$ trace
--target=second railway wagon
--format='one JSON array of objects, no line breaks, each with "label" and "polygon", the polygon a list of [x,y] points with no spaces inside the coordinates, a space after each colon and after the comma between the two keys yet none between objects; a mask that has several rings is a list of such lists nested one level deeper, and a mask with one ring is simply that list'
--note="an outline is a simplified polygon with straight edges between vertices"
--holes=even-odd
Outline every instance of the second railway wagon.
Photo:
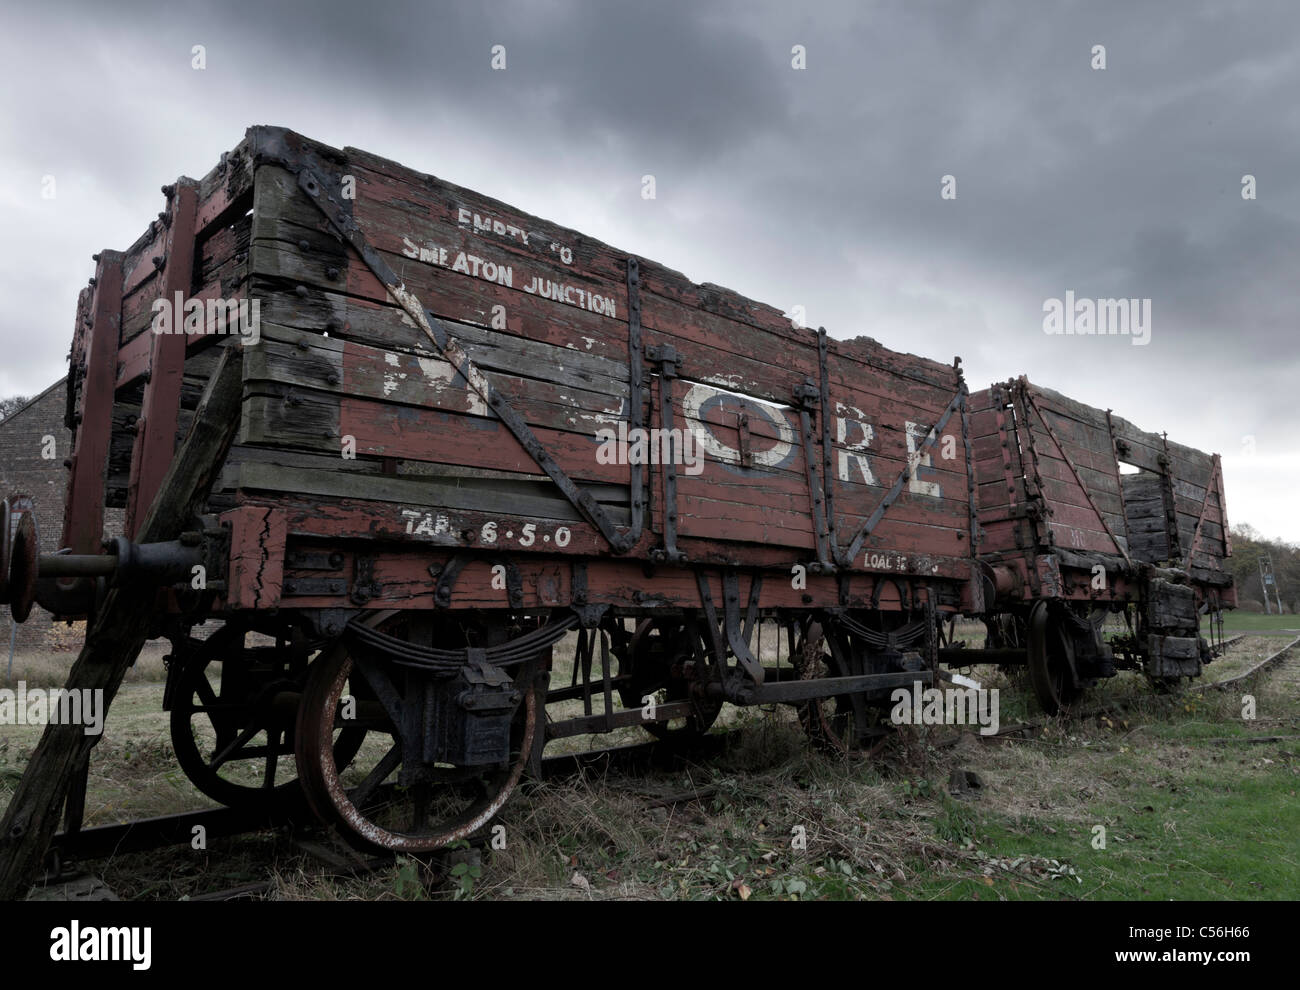
[{"label": "second railway wagon", "polygon": [[971,430],[982,537],[980,551],[989,642],[983,651],[942,650],[944,661],[1027,663],[1035,693],[1049,714],[1071,703],[1086,683],[1126,668],[1141,670],[1159,686],[1198,676],[1214,650],[1201,635],[1201,618],[1236,604],[1228,562],[1231,546],[1220,459],[1139,429],[1111,412],[1086,405],[1021,377],[975,393],[971,398]]},{"label": "second railway wagon", "polygon": [[[838,747],[861,744],[877,733],[875,712],[893,689],[937,676],[939,619],[983,610],[966,388],[957,362],[947,364],[797,327],[777,310],[639,258],[474,192],[356,149],[336,150],[281,128],[257,127],[205,177],[165,187],[166,209],[129,251],[98,254],[95,277],[79,300],[68,387],[68,422],[75,430],[61,554],[35,560],[29,511],[10,540],[15,615],[37,601],[63,617],[94,614],[111,585],[154,581],[161,586],[152,631],[173,643],[166,699],[178,757],[198,787],[227,804],[266,801],[300,780],[315,811],[359,839],[391,849],[430,850],[477,829],[493,815],[548,740],[641,725],[661,737],[705,731],[723,704],[794,704],[811,734]],[[198,513],[173,539],[134,543],[173,459],[199,430],[229,432]],[[128,533],[103,545],[103,510],[124,507]],[[216,424],[210,411],[227,389],[238,390],[237,416]]]}]

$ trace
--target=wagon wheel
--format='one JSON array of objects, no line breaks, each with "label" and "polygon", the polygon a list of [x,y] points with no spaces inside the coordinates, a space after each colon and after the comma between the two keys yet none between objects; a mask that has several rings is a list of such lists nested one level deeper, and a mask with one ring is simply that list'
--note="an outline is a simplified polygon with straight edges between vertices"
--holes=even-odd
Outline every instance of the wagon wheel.
[{"label": "wagon wheel", "polygon": [[1068,709],[1080,693],[1073,680],[1071,673],[1074,657],[1073,643],[1063,623],[1050,613],[1047,601],[1038,601],[1031,609],[1028,622],[1028,645],[1027,670],[1036,696],[1044,712],[1051,716]]},{"label": "wagon wheel", "polygon": [[[297,789],[297,774],[293,759],[295,711],[306,679],[306,669],[295,670],[287,650],[270,653],[270,662],[245,662],[254,653],[233,643],[220,663],[209,657],[193,657],[183,660],[170,717],[171,740],[177,760],[191,782],[205,795],[229,807],[269,806]],[[346,764],[356,755],[365,737],[365,728],[353,727],[341,734],[335,745],[336,757]],[[237,670],[224,670],[229,665],[239,665]]]},{"label": "wagon wheel", "polygon": [[[800,725],[814,747],[825,752],[844,755],[861,750],[864,739],[884,735],[886,731],[880,720],[878,710],[870,706],[862,706],[865,721],[860,734],[858,707],[852,695],[838,695],[799,703],[797,709]],[[802,680],[834,676],[847,676],[849,672],[834,654],[826,650],[827,640],[820,624],[812,621],[804,631],[803,640],[793,659],[797,674]]]},{"label": "wagon wheel", "polygon": [[[513,720],[508,761],[475,768],[442,763],[423,769],[425,780],[405,787],[399,783],[404,758],[399,733],[381,703],[368,700],[378,696],[340,638],[324,652],[309,676],[295,730],[297,763],[308,803],[320,818],[340,828],[343,835],[363,845],[410,853],[431,852],[476,832],[500,810],[518,784],[531,752],[538,721],[537,660],[518,665],[514,683],[522,698]],[[339,736],[359,721],[372,731],[367,742],[350,766],[335,757]],[[344,705],[349,697],[362,699],[349,719]],[[391,635],[400,635],[400,626],[383,629]]]},{"label": "wagon wheel", "polygon": [[[645,697],[664,692],[663,704],[689,700],[694,679],[686,675],[690,663],[707,664],[707,652],[703,650],[699,632],[695,625],[678,619],[642,619],[628,642],[627,651],[631,675],[631,685],[619,690],[624,708],[640,708]],[[662,741],[683,741],[701,736],[707,732],[720,713],[723,703],[720,699],[699,697],[690,716],[665,722],[646,722],[641,725],[649,734]]]}]

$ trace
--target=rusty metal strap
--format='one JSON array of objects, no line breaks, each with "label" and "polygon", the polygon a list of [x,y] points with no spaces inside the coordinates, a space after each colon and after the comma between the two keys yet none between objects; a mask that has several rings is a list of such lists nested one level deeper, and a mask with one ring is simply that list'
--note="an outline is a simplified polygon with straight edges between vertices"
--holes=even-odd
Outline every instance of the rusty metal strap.
[{"label": "rusty metal strap", "polygon": [[794,394],[799,403],[800,429],[801,443],[803,447],[807,486],[809,495],[809,513],[813,524],[818,564],[822,566],[831,565],[829,540],[828,507],[822,483],[818,477],[817,464],[813,451],[814,443],[809,410],[810,404],[816,401],[817,387],[809,380],[803,385],[795,387]]},{"label": "rusty metal strap", "polygon": [[1203,525],[1207,516],[1211,493],[1218,495],[1221,466],[1219,458],[1216,454],[1213,459],[1213,469],[1206,487],[1206,493],[1201,506],[1193,536],[1192,542],[1185,559],[1184,566],[1190,568],[1194,554],[1198,551],[1203,533]]},{"label": "rusty metal strap", "polygon": [[[628,324],[628,365],[629,409],[628,414],[629,432],[644,427],[643,396],[645,392],[642,343],[639,261],[634,255],[626,258],[626,276]],[[643,529],[648,500],[646,493],[646,464],[630,466],[630,502],[631,518],[627,538],[630,546],[639,540]]]},{"label": "rusty metal strap", "polygon": [[1119,551],[1128,566],[1132,568],[1132,561],[1123,542],[1115,534],[1108,523],[1104,514],[1094,500],[1071,458],[1034,398],[1032,391],[1026,388],[1024,392],[1030,406],[1037,415],[1071,472],[1088,502],[1101,523],[1105,531]]},{"label": "rusty metal strap", "polygon": [[741,628],[739,593],[739,575],[733,568],[723,570],[724,612],[724,624],[727,641],[733,653],[754,684],[763,684],[764,672],[760,660],[750,650],[748,640],[752,630],[753,621],[757,616],[758,594],[758,578],[754,577],[751,582],[751,594],[745,622],[745,629]]},{"label": "rusty metal strap", "polygon": [[968,388],[963,381],[939,420],[928,432],[925,440],[911,457],[910,461],[864,523],[845,551],[839,555],[840,566],[850,567],[866,540],[901,493],[903,486],[912,475],[921,460],[935,444],[939,435],[954,414],[964,403]]},{"label": "rusty metal strap", "polygon": [[369,243],[347,209],[327,192],[324,184],[312,169],[289,158],[279,163],[297,173],[299,185],[335,228],[356,251],[379,280],[384,283],[402,308],[474,391],[478,393],[580,514],[600,532],[615,553],[627,552],[636,542],[631,533],[622,533],[588,491],[580,490],[544,447],[521,416],[473,363],[461,345],[432,311],[427,309]]},{"label": "rusty metal strap", "polygon": [[818,328],[819,390],[821,438],[823,456],[822,479],[824,490],[824,514],[826,523],[828,547],[831,561],[838,553],[838,538],[834,507],[834,486],[833,451],[831,435],[831,408],[828,365],[828,336],[824,327]]}]

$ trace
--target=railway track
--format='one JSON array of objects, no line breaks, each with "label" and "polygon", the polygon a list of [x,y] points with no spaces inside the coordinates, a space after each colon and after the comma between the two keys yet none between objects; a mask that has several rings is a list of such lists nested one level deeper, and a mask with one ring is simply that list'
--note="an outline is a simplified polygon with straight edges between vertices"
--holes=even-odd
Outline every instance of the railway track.
[{"label": "railway track", "polygon": [[[1196,691],[1204,691],[1213,689],[1222,690],[1233,684],[1239,683],[1245,680],[1280,660],[1285,654],[1300,643],[1300,635],[1289,641],[1283,646],[1244,672],[1222,680],[1194,686],[1191,690]],[[1231,642],[1244,637],[1247,634],[1242,634],[1224,643]]]},{"label": "railway track", "polygon": [[[1277,662],[1289,651],[1300,644],[1300,637],[1296,637],[1244,672],[1222,680],[1196,685],[1187,690],[1197,692],[1225,689],[1231,685],[1244,681]],[[1044,728],[1049,719],[1043,718],[1002,727],[999,731],[979,738],[984,739],[1013,738],[1027,738]],[[1068,712],[1069,719],[1078,720],[1122,713],[1130,706],[1122,703]],[[1242,632],[1222,641],[1220,647],[1226,647],[1253,634]],[[942,744],[947,745],[955,743],[960,735]]]}]

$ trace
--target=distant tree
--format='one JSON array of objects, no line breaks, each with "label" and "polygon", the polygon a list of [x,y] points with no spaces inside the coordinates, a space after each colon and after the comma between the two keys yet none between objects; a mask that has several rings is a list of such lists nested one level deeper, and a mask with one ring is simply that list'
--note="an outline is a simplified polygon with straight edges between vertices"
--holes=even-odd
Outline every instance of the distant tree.
[{"label": "distant tree", "polygon": [[1277,540],[1268,539],[1247,524],[1232,526],[1233,553],[1228,565],[1234,577],[1239,597],[1262,601],[1264,593],[1259,570],[1259,559],[1266,554],[1271,556],[1277,589],[1270,585],[1268,598],[1273,609],[1279,593],[1284,605],[1291,614],[1300,610],[1300,547]]},{"label": "distant tree", "polygon": [[30,401],[31,397],[18,395],[5,398],[0,398],[0,421],[2,421],[14,412]]},{"label": "distant tree", "polygon": [[1243,523],[1230,527],[1230,534],[1234,542],[1260,542],[1262,538],[1261,534],[1251,526]]}]

